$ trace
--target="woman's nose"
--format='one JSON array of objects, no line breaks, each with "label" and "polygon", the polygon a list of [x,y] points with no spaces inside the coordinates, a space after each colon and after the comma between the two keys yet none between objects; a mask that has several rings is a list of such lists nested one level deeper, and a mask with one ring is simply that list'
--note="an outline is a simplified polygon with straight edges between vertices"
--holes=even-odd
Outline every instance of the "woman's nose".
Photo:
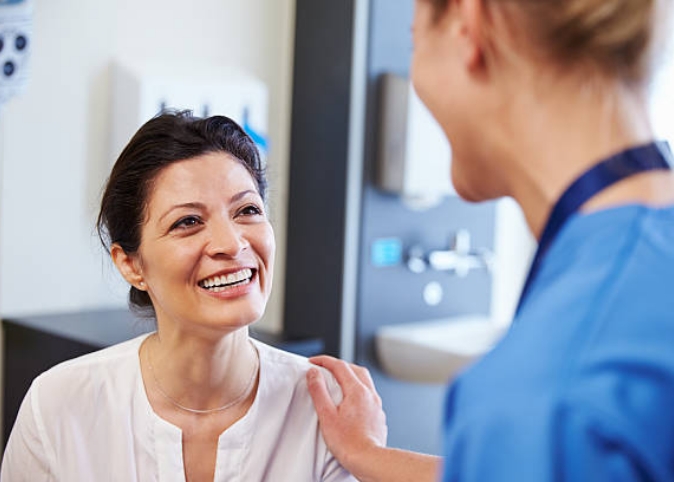
[{"label": "woman's nose", "polygon": [[234,223],[230,221],[219,221],[211,223],[210,229],[211,233],[210,239],[207,248],[207,253],[211,256],[225,256],[234,258],[238,256],[249,244],[244,235],[243,231]]}]

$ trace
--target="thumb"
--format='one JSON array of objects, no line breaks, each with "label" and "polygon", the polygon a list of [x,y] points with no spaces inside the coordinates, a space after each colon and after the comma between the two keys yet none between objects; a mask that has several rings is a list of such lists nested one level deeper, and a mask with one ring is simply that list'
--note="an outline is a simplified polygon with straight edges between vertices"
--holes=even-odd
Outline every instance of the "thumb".
[{"label": "thumb", "polygon": [[325,380],[322,373],[316,368],[310,368],[306,376],[308,389],[317,413],[320,420],[331,415],[336,411],[336,407],[332,399],[329,394]]}]

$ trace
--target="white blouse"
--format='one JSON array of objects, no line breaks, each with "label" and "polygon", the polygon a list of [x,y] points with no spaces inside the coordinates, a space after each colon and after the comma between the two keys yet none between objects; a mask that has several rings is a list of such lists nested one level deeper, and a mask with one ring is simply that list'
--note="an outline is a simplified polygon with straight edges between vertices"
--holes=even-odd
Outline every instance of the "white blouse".
[{"label": "white blouse", "polygon": [[[0,476],[1,482],[84,481],[185,482],[181,430],[156,415],[149,403],[142,380],[138,352],[146,335],[58,365],[35,379],[22,404],[5,451]],[[323,481],[330,482],[355,481],[329,452],[319,430],[317,419],[304,378],[310,364],[302,357],[281,351],[254,340],[260,356],[259,388],[253,403],[246,415],[219,436],[214,481],[257,481],[286,482]],[[327,376],[335,401],[341,397],[338,384]]]}]

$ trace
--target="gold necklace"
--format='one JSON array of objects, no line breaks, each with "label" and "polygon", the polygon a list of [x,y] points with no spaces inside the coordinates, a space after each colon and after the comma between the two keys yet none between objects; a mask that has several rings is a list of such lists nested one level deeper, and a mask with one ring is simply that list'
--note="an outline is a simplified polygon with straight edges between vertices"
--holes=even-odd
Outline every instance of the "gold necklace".
[{"label": "gold necklace", "polygon": [[256,379],[256,375],[259,365],[259,357],[255,357],[256,362],[254,363],[252,372],[249,380],[241,393],[237,397],[226,404],[215,408],[202,410],[190,408],[183,405],[165,392],[158,380],[151,359],[149,345],[147,346],[147,359],[149,370],[156,386],[161,395],[176,407],[184,411],[195,414],[209,414],[226,410],[236,405],[249,395],[251,389]]}]

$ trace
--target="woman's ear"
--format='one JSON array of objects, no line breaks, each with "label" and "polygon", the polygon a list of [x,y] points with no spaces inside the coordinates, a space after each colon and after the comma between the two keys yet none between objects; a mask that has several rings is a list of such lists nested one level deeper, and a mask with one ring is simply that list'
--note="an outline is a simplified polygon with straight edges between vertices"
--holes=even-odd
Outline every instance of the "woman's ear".
[{"label": "woman's ear", "polygon": [[141,266],[137,255],[128,255],[119,244],[116,243],[111,246],[110,252],[112,260],[119,271],[126,281],[137,289],[145,291],[146,287],[143,277]]},{"label": "woman's ear", "polygon": [[487,20],[488,10],[484,0],[453,0],[452,8],[456,17],[460,35],[462,39],[463,50],[463,59],[466,66],[471,70],[484,68],[485,62],[486,40],[485,35]]}]

